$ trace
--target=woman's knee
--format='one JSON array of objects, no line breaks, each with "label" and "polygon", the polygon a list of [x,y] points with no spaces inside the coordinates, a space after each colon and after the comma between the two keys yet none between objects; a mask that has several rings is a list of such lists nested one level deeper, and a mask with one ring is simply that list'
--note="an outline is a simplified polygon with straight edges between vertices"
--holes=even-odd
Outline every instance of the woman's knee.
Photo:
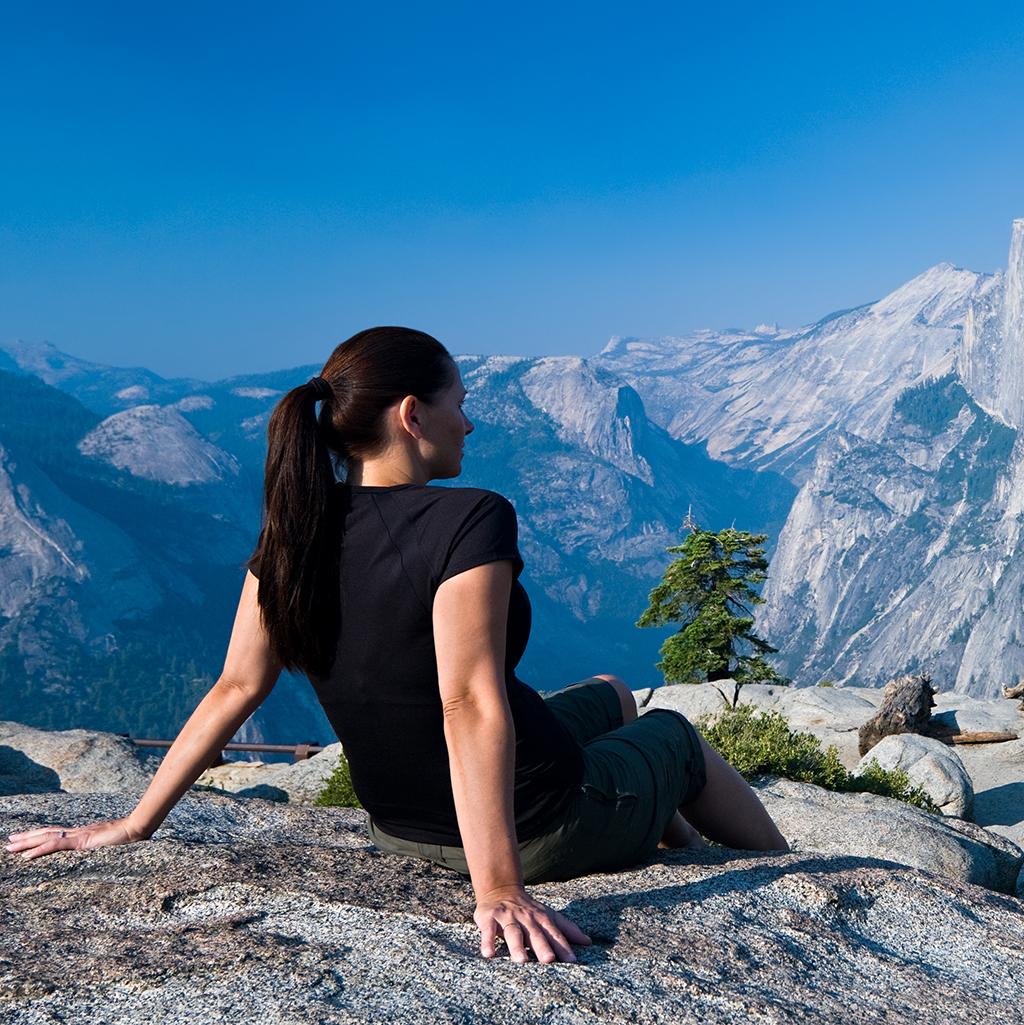
[{"label": "woman's knee", "polygon": [[634,696],[628,685],[620,678],[612,674],[596,674],[595,678],[605,680],[616,690],[622,710],[622,718],[624,724],[634,721],[638,718],[638,712]]}]

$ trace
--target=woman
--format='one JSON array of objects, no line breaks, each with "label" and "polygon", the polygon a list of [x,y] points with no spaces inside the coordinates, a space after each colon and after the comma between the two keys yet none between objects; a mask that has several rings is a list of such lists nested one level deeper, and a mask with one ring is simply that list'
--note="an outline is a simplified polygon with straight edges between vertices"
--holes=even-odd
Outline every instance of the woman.
[{"label": "woman", "polygon": [[[182,729],[134,810],[126,818],[75,828],[44,827],[13,835],[8,850],[26,857],[149,839],[177,801],[271,691],[283,667],[307,673],[347,755],[355,789],[369,815],[370,835],[382,849],[429,859],[470,875],[483,956],[492,957],[501,938],[516,962],[576,960],[571,945],[591,942],[573,922],[528,895],[524,884],[634,865],[658,847],[704,847],[701,835],[741,849],[789,849],[752,789],[676,711],[652,710],[639,719],[630,689],[611,673],[593,676],[544,699],[514,676],[530,630],[530,604],[522,585],[515,510],[505,497],[484,489],[429,486],[429,480],[458,477],[470,422],[461,409],[466,392],[456,363],[440,341],[409,328],[383,327],[360,332],[337,347],[319,376],[287,393],[274,410],[268,429],[264,525],[245,579],[222,674]],[[345,468],[345,482],[336,482],[335,463]]]}]

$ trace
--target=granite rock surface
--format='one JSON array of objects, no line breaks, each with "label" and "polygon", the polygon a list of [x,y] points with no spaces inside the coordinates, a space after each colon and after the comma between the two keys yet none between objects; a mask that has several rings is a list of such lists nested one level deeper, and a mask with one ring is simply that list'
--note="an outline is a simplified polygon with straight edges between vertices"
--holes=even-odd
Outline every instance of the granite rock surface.
[{"label": "granite rock surface", "polygon": [[[196,793],[185,795],[150,841],[118,847],[64,852],[26,861],[7,854],[0,872],[0,1020],[11,1025],[92,1025],[350,1022],[604,1023],[831,1023],[851,1021],[907,1025],[1020,1021],[1024,980],[1024,901],[873,858],[795,853],[772,855],[713,848],[699,852],[661,852],[634,869],[530,888],[534,896],[565,913],[593,938],[592,946],[576,948],[578,963],[516,965],[503,955],[489,961],[480,957],[469,882],[444,868],[380,853],[367,841],[363,813]],[[0,819],[6,832],[47,824],[74,825],[128,813],[133,795],[74,795],[51,793],[0,798]]]},{"label": "granite rock surface", "polygon": [[132,742],[115,734],[81,729],[46,731],[11,721],[0,721],[0,795],[61,790],[71,793],[102,792],[118,792],[145,787],[153,776],[153,766]]},{"label": "granite rock surface", "polygon": [[842,793],[777,777],[767,777],[752,782],[761,800],[792,848],[826,854],[845,854],[879,858],[1012,894],[1024,861],[1024,853],[1016,843],[967,820],[926,812],[905,802],[869,793]]}]

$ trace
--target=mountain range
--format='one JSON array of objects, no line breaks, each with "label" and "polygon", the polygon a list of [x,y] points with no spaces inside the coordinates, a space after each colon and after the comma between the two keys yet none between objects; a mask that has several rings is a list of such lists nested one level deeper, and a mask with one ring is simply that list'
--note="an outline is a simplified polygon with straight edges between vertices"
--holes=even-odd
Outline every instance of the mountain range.
[{"label": "mountain range", "polygon": [[[985,275],[940,262],[878,301],[843,310],[797,330],[768,325],[653,339],[614,338],[593,358],[458,355],[473,431],[459,479],[437,483],[498,489],[515,504],[535,625],[518,675],[542,691],[600,672],[616,672],[637,687],[658,685],[657,648],[669,631],[639,630],[634,624],[681,538],[686,515],[713,529],[729,525],[769,534],[770,568],[757,628],[779,647],[778,666],[803,686],[824,680],[875,686],[904,671],[931,671],[938,686],[989,697],[1024,673],[1018,549],[1024,504],[1024,219],[1013,223],[1008,271]],[[46,344],[13,343],[0,348],[0,717],[55,729],[74,725],[171,736],[219,672],[247,556],[257,538],[266,421],[280,395],[320,370],[314,365],[211,382],[162,378],[145,369],[114,368],[75,359]],[[245,739],[328,741],[332,736],[306,680],[287,678],[243,729]]]},{"label": "mountain range", "polygon": [[[147,736],[172,736],[219,673],[247,558],[258,535],[266,423],[281,394],[317,373],[315,365],[210,383],[160,379],[148,371],[116,369],[72,359],[48,345],[8,345],[0,385],[0,717],[52,728],[83,726]],[[653,664],[666,631],[638,630],[634,624],[670,558],[665,548],[682,540],[681,522],[690,511],[708,525],[726,526],[735,520],[775,534],[783,523],[796,489],[782,478],[711,460],[702,445],[679,441],[648,419],[637,391],[606,370],[584,359],[457,356],[470,395],[468,411],[475,424],[459,478],[437,484],[493,488],[508,496],[518,509],[525,584],[534,607],[533,632],[518,674],[540,690],[552,690],[600,671],[631,675],[639,686],[659,683]],[[241,739],[288,743],[331,739],[332,734],[306,680],[288,676],[244,727]]]},{"label": "mountain range", "polygon": [[938,687],[990,698],[1024,675],[1024,628],[1020,550],[1024,486],[1024,270],[1024,220],[1013,221],[1007,271],[989,275],[939,263],[874,303],[839,312],[793,332],[765,326],[749,331],[700,332],[687,338],[612,339],[597,360],[636,387],[653,419],[680,440],[707,439],[709,454],[739,468],[774,469],[800,488],[778,540],[756,622],[759,631],[780,646],[778,667],[803,686],[826,680],[877,687],[903,671],[931,672]]}]

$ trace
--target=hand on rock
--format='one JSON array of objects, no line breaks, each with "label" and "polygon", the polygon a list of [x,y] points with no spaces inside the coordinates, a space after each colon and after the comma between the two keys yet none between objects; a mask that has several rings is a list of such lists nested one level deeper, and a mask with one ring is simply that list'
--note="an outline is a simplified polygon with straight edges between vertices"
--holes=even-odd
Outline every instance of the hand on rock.
[{"label": "hand on rock", "polygon": [[127,819],[115,819],[80,827],[47,826],[9,835],[9,842],[4,849],[12,854],[18,854],[26,860],[63,850],[89,850],[104,846],[126,844],[149,838],[130,825]]},{"label": "hand on rock", "polygon": [[505,890],[488,893],[478,900],[474,918],[481,935],[481,954],[488,958],[496,956],[498,939],[503,939],[508,948],[511,959],[519,964],[530,961],[529,950],[542,963],[558,961],[576,962],[571,944],[591,945],[591,939],[572,922],[555,910],[528,896],[522,887],[512,887]]}]

